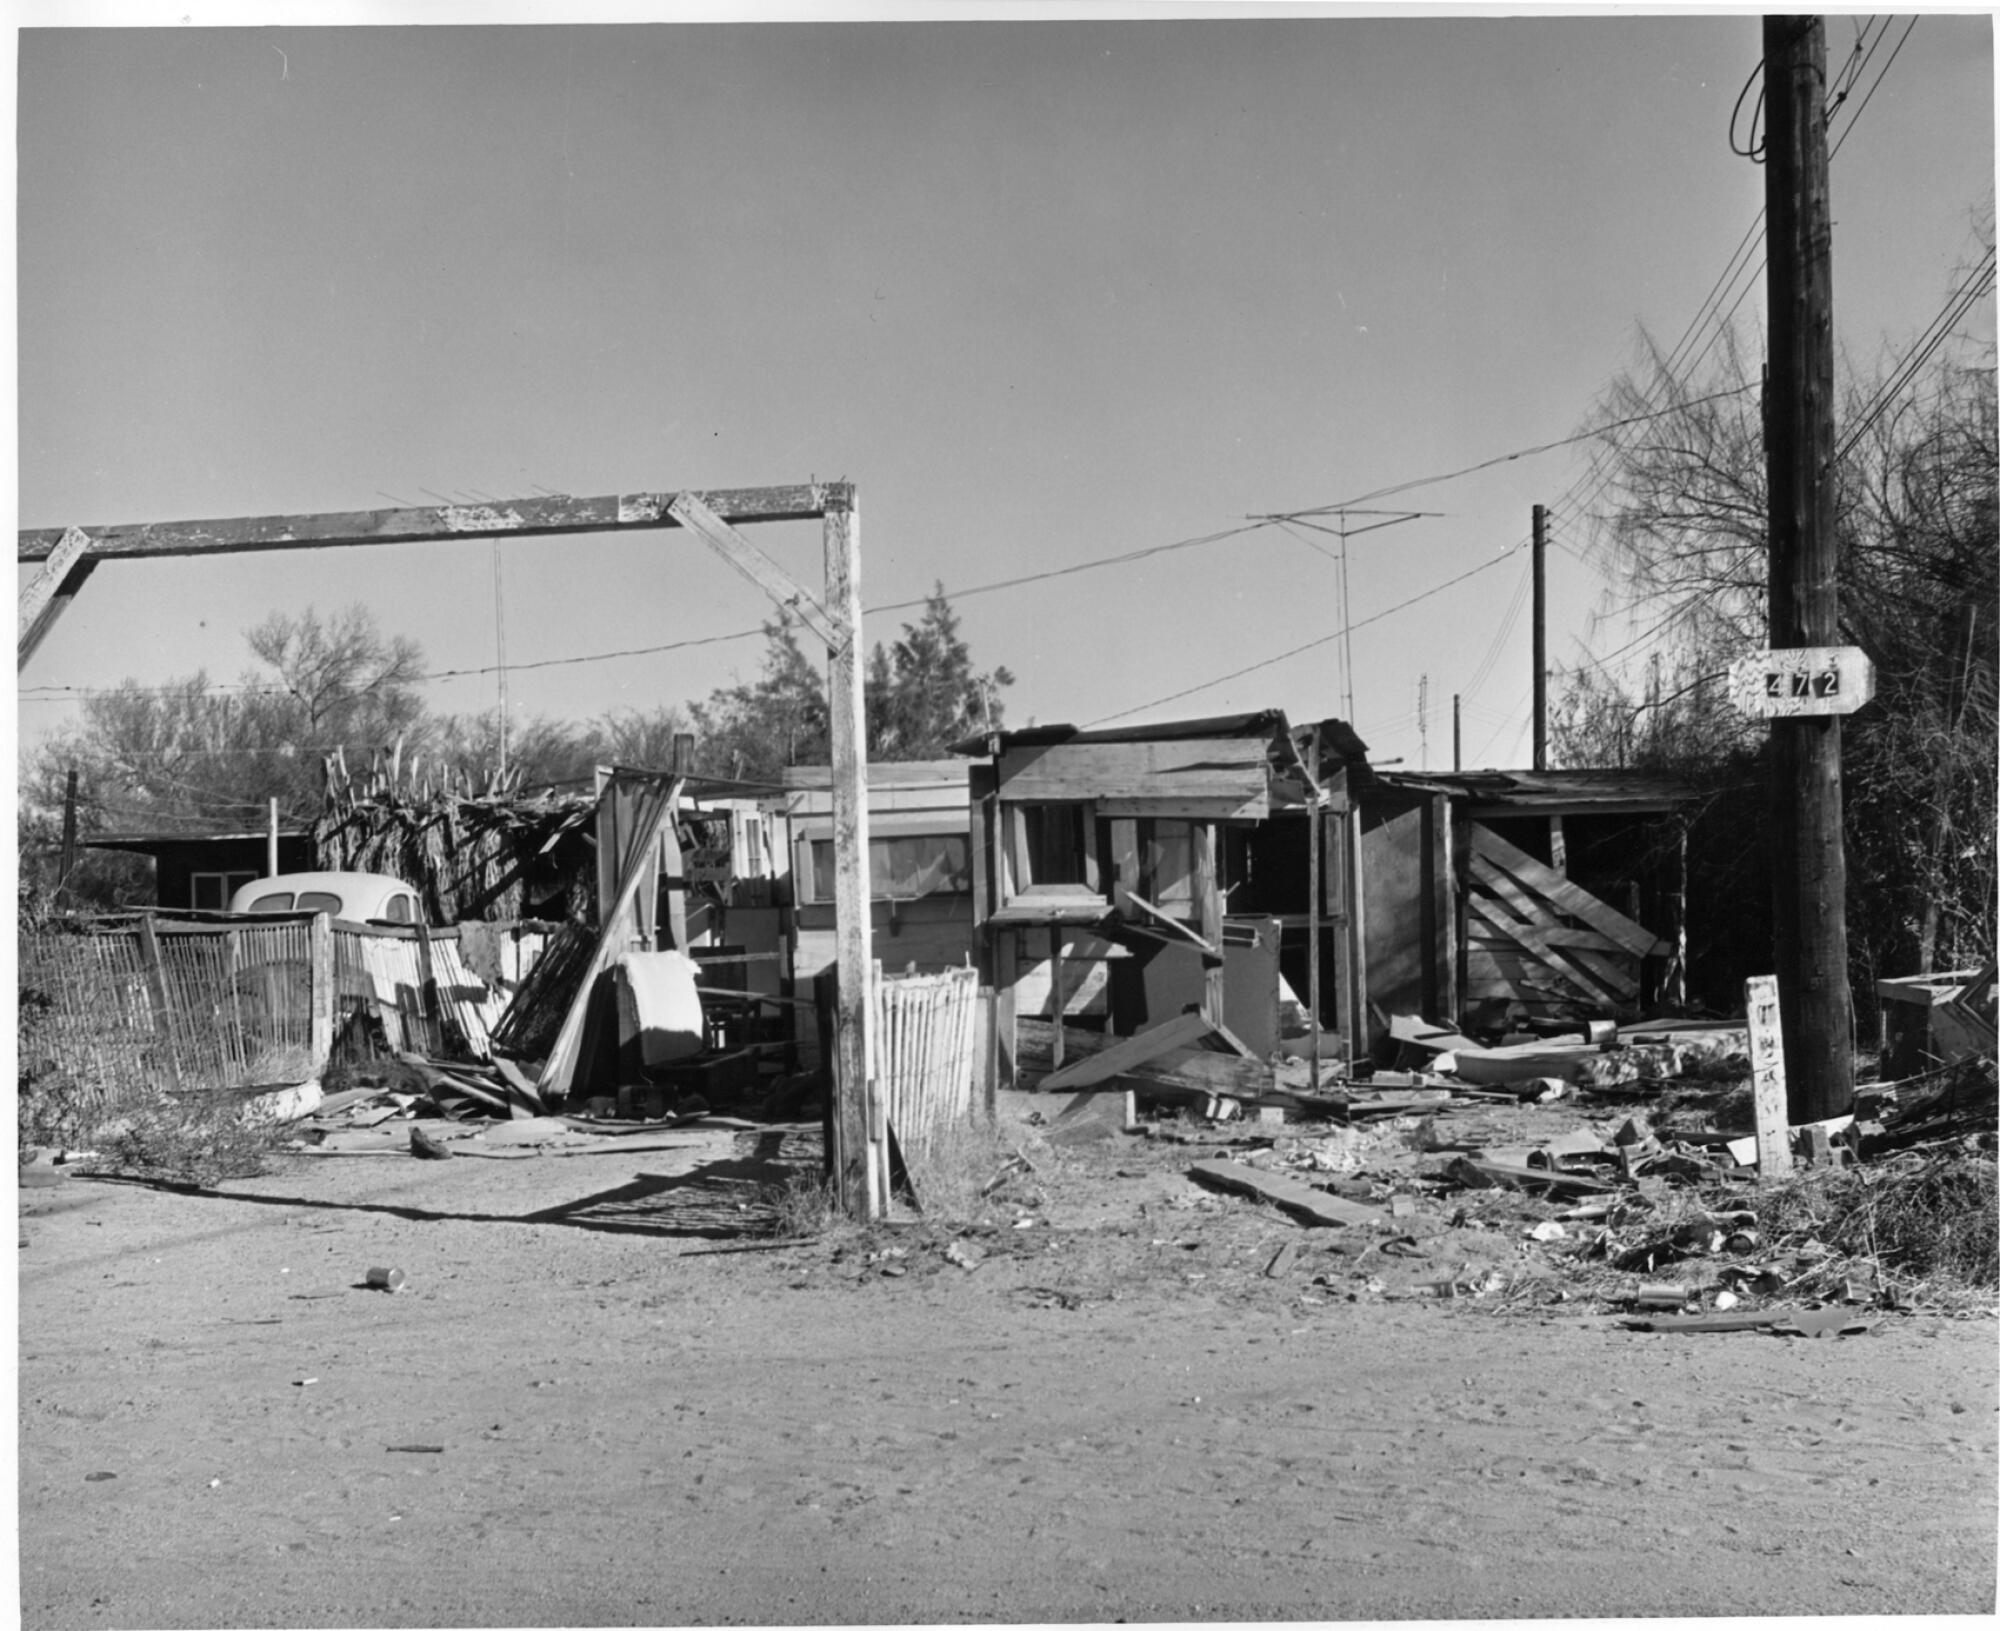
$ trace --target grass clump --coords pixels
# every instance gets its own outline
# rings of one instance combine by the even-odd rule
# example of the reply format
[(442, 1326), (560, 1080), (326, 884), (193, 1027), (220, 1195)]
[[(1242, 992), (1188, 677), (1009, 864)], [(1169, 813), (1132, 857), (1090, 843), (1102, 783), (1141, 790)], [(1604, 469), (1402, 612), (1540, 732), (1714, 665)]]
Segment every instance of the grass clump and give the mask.
[(769, 1218), (770, 1234), (783, 1240), (804, 1240), (820, 1238), (845, 1222), (830, 1176), (817, 1167), (792, 1173), (781, 1180), (764, 1185), (758, 1199)]
[(168, 1098), (124, 1113), (100, 1130), (88, 1169), (209, 1190), (228, 1180), (260, 1175), (270, 1169), (270, 1157), (287, 1132), (280, 1122), (245, 1114), (240, 1102), (226, 1094)]
[[(933, 1137), (907, 1165), (911, 1188), (898, 1186), (891, 1205), (892, 1216), (903, 1213), (905, 1221), (948, 1230), (989, 1225), (1020, 1201), (1022, 1184), (1032, 1184), (1039, 1155), (1033, 1164), (994, 1127), (980, 1120), (954, 1126)], [(832, 1178), (816, 1163), (763, 1185), (758, 1200), (770, 1219), (770, 1233), (780, 1239), (799, 1240), (866, 1235), (872, 1226), (855, 1222), (843, 1212)], [(913, 1200), (915, 1217), (907, 1216)]]
[(1786, 1181), (1759, 1188), (1751, 1199), (1768, 1240), (1817, 1245), (1831, 1261), (1868, 1260), (1916, 1301), (1990, 1300), (2000, 1288), (2000, 1171), (1992, 1154), (1972, 1143), (1956, 1142), (1855, 1167), (1802, 1170)]

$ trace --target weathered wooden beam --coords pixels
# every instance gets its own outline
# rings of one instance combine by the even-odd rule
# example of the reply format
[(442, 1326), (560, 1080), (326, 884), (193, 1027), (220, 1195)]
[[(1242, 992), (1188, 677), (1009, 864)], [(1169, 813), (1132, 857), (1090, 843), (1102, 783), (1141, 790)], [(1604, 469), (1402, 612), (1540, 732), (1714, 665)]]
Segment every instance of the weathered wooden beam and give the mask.
[[(1598, 929), (1622, 947), (1640, 957), (1665, 953), (1669, 948), (1657, 936), (1509, 843), (1488, 827), (1475, 823), (1471, 830), (1471, 845), (1475, 853), (1544, 897), (1552, 906)], [(1474, 876), (1486, 881), (1475, 862)]]
[(64, 531), (53, 549), (47, 556), (43, 568), (20, 593), (17, 637), (24, 637), (49, 601), (73, 565), (90, 549), (92, 540), (84, 530), (72, 527)]
[[(1197, 1014), (1183, 1014), (1165, 1021), (1150, 1030), (1119, 1041), (1077, 1062), (1064, 1071), (1059, 1065), (1042, 1084), (1044, 1090), (1080, 1089), (1118, 1076), (1167, 1051), (1197, 1040), (1211, 1029), (1209, 1022)], [(1058, 1021), (1055, 1030), (1058, 1035), (1063, 1028)]]
[(1193, 825), (1191, 836), (1193, 871), (1192, 882), (1202, 938), (1214, 949), (1213, 960), (1206, 969), (1202, 1012), (1214, 1024), (1221, 1025), (1225, 1018), (1224, 1002), (1225, 974), (1221, 952), (1223, 921), (1215, 824), (1203, 822)]
[(1371, 1226), (1388, 1216), (1382, 1209), (1363, 1205), (1313, 1189), (1296, 1179), (1221, 1160), (1197, 1162), (1188, 1169), (1189, 1177), (1206, 1186), (1269, 1202), (1309, 1226)]
[(779, 604), (799, 617), (831, 649), (840, 646), (851, 636), (836, 626), (821, 603), (773, 560), (735, 530), (696, 495), (683, 492), (676, 497), (667, 512), (681, 525), (696, 533), (736, 569)]
[(17, 674), (24, 668), (71, 603), (75, 600), (98, 562), (91, 550), (93, 540), (82, 529), (70, 528), (63, 533), (38, 574), (21, 593), (17, 642)]
[[(668, 491), (589, 497), (551, 496), (480, 504), (152, 523), (128, 523), (89, 528), (92, 558), (137, 558), (237, 553), (275, 549), (335, 547), (531, 535), (628, 531), (680, 527), (670, 508), (682, 494)], [(703, 491), (692, 496), (723, 521), (737, 524), (821, 518), (846, 484), (812, 484)], [(48, 560), (61, 545), (65, 529), (23, 529), (18, 536), (18, 562)]]

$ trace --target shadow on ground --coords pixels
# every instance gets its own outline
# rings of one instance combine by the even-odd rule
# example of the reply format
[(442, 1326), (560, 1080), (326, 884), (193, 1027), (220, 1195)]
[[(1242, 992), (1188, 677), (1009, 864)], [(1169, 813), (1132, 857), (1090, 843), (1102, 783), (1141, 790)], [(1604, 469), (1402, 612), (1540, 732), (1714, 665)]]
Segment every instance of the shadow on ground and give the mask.
[(561, 1226), (592, 1231), (685, 1239), (738, 1240), (769, 1237), (778, 1218), (767, 1193), (801, 1172), (817, 1170), (821, 1160), (819, 1128), (775, 1128), (743, 1136), (736, 1154), (675, 1175), (639, 1174), (631, 1180), (560, 1205), (516, 1213), (455, 1210), (379, 1202), (339, 1201), (310, 1196), (215, 1190), (124, 1175), (95, 1175), (75, 1181), (130, 1185), (220, 1202), (294, 1210), (375, 1214), (422, 1222), (445, 1221)]

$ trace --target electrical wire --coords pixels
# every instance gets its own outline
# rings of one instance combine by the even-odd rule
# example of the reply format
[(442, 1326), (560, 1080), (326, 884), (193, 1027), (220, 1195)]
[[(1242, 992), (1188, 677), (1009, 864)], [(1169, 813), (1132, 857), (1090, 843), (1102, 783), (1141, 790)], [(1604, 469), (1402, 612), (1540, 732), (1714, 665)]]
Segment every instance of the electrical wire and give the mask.
[(1995, 287), (1996, 251), (1990, 248), (1976, 268), (1948, 299), (1890, 375), (1860, 411), (1860, 423), (1851, 430), (1836, 454), (1836, 461), (1844, 460), (1861, 439), (1921, 370), (1926, 363), (1982, 298)]
[[(1898, 57), (1917, 23), (1917, 16), (1911, 15), (1894, 49), (1850, 118), (1846, 128), (1834, 143), (1829, 155), (1829, 163), (1855, 127)], [(1887, 31), (1887, 23), (1877, 38), (1877, 47)]]
[(1341, 639), (1346, 634), (1387, 618), (1499, 564), (1524, 546), (1516, 545), (1511, 549), (1397, 604), (1283, 652), (1180, 690), (1095, 719), (1082, 728), (1092, 728), (1189, 696), (1272, 666), (1308, 651)]
[[(1755, 136), (1765, 103), (1765, 87), (1760, 83), (1765, 71), (1765, 61), (1761, 56), (1738, 94), (1730, 118), (1728, 136), (1731, 153), (1755, 163), (1763, 163), (1764, 143)], [(1758, 96), (1750, 117), (1750, 140), (1739, 145), (1736, 133), (1745, 100), (1753, 86), (1757, 86)]]
[(1705, 402), (1741, 394), (1755, 387), (1746, 385), (1717, 392), (1694, 401), (1636, 415), (1563, 438), (1527, 447), (1444, 473), (1419, 478), (1379, 488), (1344, 501), (1274, 514), (1266, 519), (1277, 521), (1338, 513), (1378, 499), (1427, 486), (1437, 485), (1506, 464), (1591, 440), (1615, 430), (1659, 418)]

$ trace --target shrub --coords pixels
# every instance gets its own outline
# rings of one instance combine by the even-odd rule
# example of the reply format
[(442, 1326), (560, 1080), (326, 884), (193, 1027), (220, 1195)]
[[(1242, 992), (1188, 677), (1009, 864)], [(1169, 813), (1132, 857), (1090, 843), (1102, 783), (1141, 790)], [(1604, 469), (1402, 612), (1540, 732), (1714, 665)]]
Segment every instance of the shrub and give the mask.
[(124, 1113), (102, 1130), (89, 1168), (210, 1190), (228, 1179), (256, 1176), (270, 1169), (270, 1156), (287, 1131), (281, 1123), (246, 1115), (240, 1102), (230, 1095), (203, 1095), (162, 1101)]

